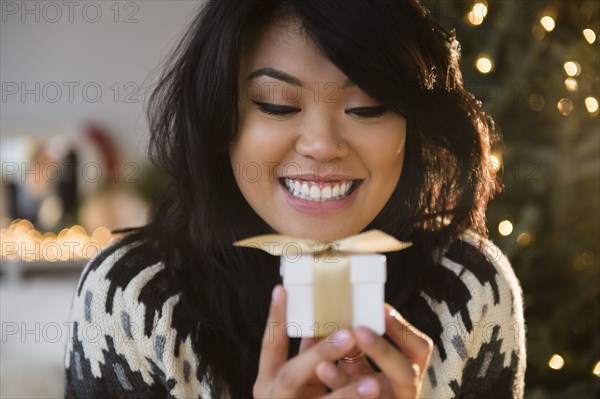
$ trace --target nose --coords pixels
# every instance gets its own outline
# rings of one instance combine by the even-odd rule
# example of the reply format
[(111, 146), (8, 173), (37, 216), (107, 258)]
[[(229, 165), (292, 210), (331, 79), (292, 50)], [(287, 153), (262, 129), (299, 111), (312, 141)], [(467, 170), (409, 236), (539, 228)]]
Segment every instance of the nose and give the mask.
[(340, 132), (340, 128), (333, 117), (324, 112), (318, 113), (316, 112), (311, 115), (307, 115), (302, 124), (300, 134), (296, 142), (296, 152), (304, 156), (319, 162), (326, 162), (338, 158), (344, 157), (348, 151), (348, 145), (344, 142)]

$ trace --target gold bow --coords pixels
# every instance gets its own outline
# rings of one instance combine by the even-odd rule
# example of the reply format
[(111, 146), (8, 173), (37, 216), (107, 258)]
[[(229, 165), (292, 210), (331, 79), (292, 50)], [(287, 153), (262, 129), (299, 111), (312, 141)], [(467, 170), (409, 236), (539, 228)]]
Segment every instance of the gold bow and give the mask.
[[(313, 273), (313, 311), (315, 326), (322, 326), (332, 323), (339, 328), (352, 327), (352, 287), (350, 279), (350, 254), (363, 254), (399, 251), (411, 246), (412, 242), (402, 242), (391, 236), (379, 230), (372, 230), (335, 241), (326, 243), (275, 234), (260, 235), (233, 242), (234, 246), (257, 248), (276, 256), (283, 256), (288, 248), (292, 247), (302, 255), (313, 253), (312, 269)], [(315, 335), (320, 336), (321, 328), (315, 328)]]

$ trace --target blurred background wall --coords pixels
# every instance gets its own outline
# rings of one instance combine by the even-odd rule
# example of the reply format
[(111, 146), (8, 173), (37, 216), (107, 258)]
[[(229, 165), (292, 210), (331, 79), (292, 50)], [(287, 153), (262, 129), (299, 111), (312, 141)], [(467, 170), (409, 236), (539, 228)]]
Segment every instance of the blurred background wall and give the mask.
[[(69, 305), (78, 275), (86, 261), (114, 238), (109, 230), (144, 223), (147, 206), (160, 188), (161, 175), (148, 165), (145, 154), (148, 137), (144, 111), (145, 102), (154, 81), (153, 73), (171, 49), (201, 1), (1, 1), (0, 30), (0, 135), (2, 170), (0, 218), (1, 225), (0, 314), (2, 329), (0, 352), (0, 397), (62, 397), (62, 358), (68, 330)], [(491, 169), (502, 176), (506, 188), (488, 207), (489, 235), (509, 257), (524, 289), (526, 332), (505, 331), (527, 341), (528, 357), (526, 384), (528, 398), (598, 398), (600, 393), (600, 122), (598, 107), (600, 80), (600, 2), (595, 0), (421, 0), (448, 29), (454, 28), (462, 47), (461, 67), (466, 85), (481, 102), (504, 138), (504, 144), (495, 147)]]
[(148, 138), (144, 104), (160, 63), (171, 50), (200, 3), (195, 1), (1, 1), (0, 6), (0, 78), (1, 82), (0, 123), (0, 153), (2, 165), (1, 200), (1, 222), (0, 315), (2, 330), (0, 349), (0, 397), (62, 397), (64, 350), (69, 327), (68, 318), (73, 291), (85, 261), (113, 239), (109, 230), (142, 224), (149, 201), (160, 185), (160, 178), (150, 166), (145, 155)]

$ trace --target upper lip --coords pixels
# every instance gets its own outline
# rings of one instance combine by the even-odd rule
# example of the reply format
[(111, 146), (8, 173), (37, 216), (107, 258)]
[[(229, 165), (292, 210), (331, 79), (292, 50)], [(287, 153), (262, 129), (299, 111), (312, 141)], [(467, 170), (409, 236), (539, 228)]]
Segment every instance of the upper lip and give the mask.
[(337, 181), (341, 181), (360, 180), (357, 178), (352, 176), (340, 174), (328, 174), (324, 176), (317, 176), (314, 174), (300, 174), (296, 175), (281, 176), (283, 178), (287, 178), (295, 180), (302, 180), (318, 182)]

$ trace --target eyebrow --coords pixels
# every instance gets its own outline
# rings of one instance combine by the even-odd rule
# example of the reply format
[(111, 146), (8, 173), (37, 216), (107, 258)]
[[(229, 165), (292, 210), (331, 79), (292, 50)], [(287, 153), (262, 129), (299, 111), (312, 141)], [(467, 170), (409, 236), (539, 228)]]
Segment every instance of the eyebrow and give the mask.
[[(282, 81), (289, 83), (289, 84), (303, 88), (305, 85), (301, 80), (283, 71), (273, 68), (261, 68), (249, 74), (246, 80), (248, 81), (260, 76), (266, 76)], [(352, 86), (357, 86), (349, 77), (344, 82), (341, 88), (345, 89)]]

